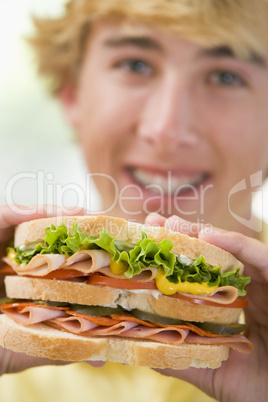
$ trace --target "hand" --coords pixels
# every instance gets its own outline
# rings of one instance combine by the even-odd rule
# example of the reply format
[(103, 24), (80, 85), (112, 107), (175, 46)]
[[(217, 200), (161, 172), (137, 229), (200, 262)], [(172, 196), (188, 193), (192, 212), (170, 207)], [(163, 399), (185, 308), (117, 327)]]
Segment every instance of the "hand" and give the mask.
[(241, 402), (257, 400), (263, 402), (268, 400), (268, 247), (255, 239), (250, 238), (238, 233), (224, 231), (210, 227), (196, 225), (175, 216), (168, 219), (156, 214), (150, 214), (145, 222), (150, 225), (157, 224), (202, 239), (230, 252), (246, 266), (243, 275), (251, 276), (251, 282), (246, 288), (249, 305), (245, 310), (245, 315), (248, 331), (247, 336), (255, 346), (252, 354), (243, 354), (231, 349), (228, 360), (224, 362), (220, 368), (214, 370), (210, 369), (198, 369), (194, 368), (178, 371), (169, 369), (159, 370), (162, 374), (179, 378), (188, 381), (219, 401), (232, 401)]
[[(85, 215), (85, 210), (81, 208), (63, 208), (51, 205), (45, 206), (30, 206), (30, 207), (14, 205), (4, 205), (0, 207), (0, 269), (5, 263), (1, 260), (6, 254), (6, 249), (9, 244), (13, 239), (15, 226), (25, 221), (50, 217), (55, 216), (59, 216), (68, 215), (72, 216), (77, 215)], [(0, 275), (0, 298), (4, 296), (4, 279), (2, 275)]]
[[(10, 205), (12, 206), (0, 206), (0, 266), (3, 265), (2, 259), (6, 254), (6, 248), (10, 242), (13, 239), (15, 226), (25, 221), (59, 215), (84, 215), (85, 211), (80, 208), (74, 208), (67, 210), (59, 207), (47, 206), (35, 208), (36, 207), (19, 207)], [(9, 350), (0, 347), (0, 374), (20, 371), (30, 367), (48, 364), (64, 364), (64, 362), (54, 361), (47, 359), (31, 357), (23, 354), (13, 352)], [(4, 279), (3, 275), (0, 275), (0, 297), (4, 297)], [(21, 213), (16, 212), (20, 209)]]

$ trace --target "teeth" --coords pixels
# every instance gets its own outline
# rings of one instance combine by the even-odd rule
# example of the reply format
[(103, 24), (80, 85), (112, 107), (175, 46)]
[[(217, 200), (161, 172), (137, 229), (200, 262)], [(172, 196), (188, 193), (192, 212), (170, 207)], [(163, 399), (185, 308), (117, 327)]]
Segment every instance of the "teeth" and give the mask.
[(149, 190), (156, 193), (163, 192), (166, 194), (178, 193), (192, 186), (194, 187), (201, 183), (204, 180), (205, 176), (204, 174), (200, 174), (190, 177), (178, 177), (172, 176), (172, 172), (168, 172), (168, 176), (165, 176), (148, 172), (141, 169), (132, 169), (131, 172), (134, 179), (138, 182), (144, 187)]

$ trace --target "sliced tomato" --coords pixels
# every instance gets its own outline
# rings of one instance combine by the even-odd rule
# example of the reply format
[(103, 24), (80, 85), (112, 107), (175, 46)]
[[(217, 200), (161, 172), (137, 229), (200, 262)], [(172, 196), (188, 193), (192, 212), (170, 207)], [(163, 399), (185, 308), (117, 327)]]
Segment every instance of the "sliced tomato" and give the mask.
[(90, 315), (83, 314), (68, 310), (68, 311), (65, 312), (71, 316), (80, 317), (84, 319), (89, 320), (94, 323), (100, 326), (107, 326), (107, 327), (115, 325), (119, 323), (120, 321), (121, 320), (114, 319), (109, 316), (99, 317), (101, 316), (88, 316)]
[(216, 307), (236, 308), (243, 308), (248, 306), (248, 301), (246, 297), (239, 297), (232, 303), (228, 304), (224, 304), (216, 303), (212, 301), (189, 297), (180, 293), (177, 293), (168, 297), (184, 300), (191, 302), (195, 304), (201, 304)]
[(11, 309), (18, 308), (22, 308), (30, 306), (35, 306), (35, 304), (31, 301), (18, 301), (20, 300), (9, 303), (3, 304), (1, 306), (1, 310)]
[(72, 269), (60, 269), (53, 271), (48, 274), (44, 276), (42, 276), (42, 279), (67, 279), (80, 277), (87, 276), (89, 275), (80, 271)]
[(127, 290), (134, 289), (146, 289), (157, 290), (157, 287), (156, 287), (154, 282), (141, 282), (133, 280), (125, 279), (119, 279), (107, 277), (99, 274), (93, 274), (89, 276), (87, 284), (97, 285), (101, 285), (122, 289), (129, 289)]
[(35, 303), (35, 302), (28, 300), (30, 301), (18, 301), (20, 300), (9, 303), (3, 304), (2, 304), (0, 308), (3, 312), (8, 309), (13, 309), (15, 308), (20, 309), (31, 306), (34, 307), (44, 308), (56, 310), (58, 309), (62, 310), (66, 310), (69, 308), (66, 306), (56, 306), (58, 305), (53, 306), (52, 304), (46, 304), (46, 302), (44, 302), (40, 301)]
[[(39, 276), (27, 275), (27, 273), (26, 272), (25, 276), (30, 277), (34, 277), (42, 279), (66, 279), (79, 277), (88, 276), (88, 274), (86, 274), (80, 271), (72, 269), (59, 269), (54, 271), (53, 271), (48, 274), (41, 277)], [(12, 267), (8, 265), (4, 265), (0, 270), (0, 274), (5, 275), (17, 275), (17, 274), (13, 269)]]
[(5, 275), (16, 275), (16, 273), (11, 266), (10, 266), (6, 264), (6, 265), (3, 266), (0, 270), (0, 274)]
[[(108, 286), (121, 289), (133, 290), (137, 289), (141, 289), (158, 290), (154, 282), (139, 282), (134, 280), (122, 279), (117, 279), (108, 277), (98, 274), (93, 274), (89, 276), (87, 284)], [(178, 299), (185, 300), (191, 303), (207, 305), (215, 307), (238, 308), (242, 308), (247, 306), (248, 302), (246, 297), (238, 297), (238, 299), (230, 304), (222, 304), (211, 301), (195, 298), (184, 295), (180, 293), (175, 294), (167, 297), (172, 297)]]
[[(116, 288), (130, 290), (137, 290), (141, 289), (148, 290), (158, 290), (154, 282), (145, 282), (135, 281), (135, 279), (119, 279), (108, 277), (98, 273), (88, 275), (76, 270), (70, 269), (60, 269), (51, 272), (48, 274), (42, 277), (42, 279), (58, 279), (67, 280), (73, 278), (85, 277), (88, 276), (87, 283), (94, 285), (101, 285)], [(211, 306), (216, 307), (240, 308), (244, 308), (248, 306), (248, 301), (246, 297), (238, 297), (233, 303), (229, 304), (224, 304), (216, 303), (212, 301), (196, 298), (190, 297), (181, 293), (175, 293), (174, 295), (166, 296), (187, 301), (194, 304), (199, 304)], [(6, 265), (0, 270), (0, 273), (7, 275), (13, 275), (17, 273), (13, 270), (10, 266)]]

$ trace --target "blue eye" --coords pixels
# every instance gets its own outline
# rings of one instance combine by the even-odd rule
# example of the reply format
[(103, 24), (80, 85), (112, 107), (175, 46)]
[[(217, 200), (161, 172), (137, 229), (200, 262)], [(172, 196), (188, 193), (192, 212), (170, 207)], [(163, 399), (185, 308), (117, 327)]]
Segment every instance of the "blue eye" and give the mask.
[(233, 74), (226, 72), (228, 73), (222, 73), (220, 76), (220, 81), (224, 84), (230, 85), (234, 83), (236, 80), (236, 76), (235, 78)]
[(140, 73), (145, 73), (147, 71), (147, 67), (144, 62), (138, 61), (131, 61), (129, 64), (130, 69), (135, 72)]
[(217, 72), (214, 72), (210, 74), (209, 78), (209, 82), (213, 84), (232, 87), (233, 86), (243, 86), (245, 83), (243, 79), (238, 75), (234, 73), (226, 71), (222, 71)]
[(120, 67), (121, 67), (130, 72), (136, 74), (140, 75), (151, 76), (153, 73), (153, 69), (148, 63), (138, 59), (130, 59), (126, 60), (119, 62), (117, 66)]

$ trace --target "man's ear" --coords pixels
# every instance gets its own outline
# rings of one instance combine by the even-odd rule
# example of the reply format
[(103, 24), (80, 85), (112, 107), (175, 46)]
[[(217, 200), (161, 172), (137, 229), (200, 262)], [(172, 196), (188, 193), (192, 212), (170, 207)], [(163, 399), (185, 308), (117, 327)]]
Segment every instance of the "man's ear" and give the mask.
[(75, 87), (71, 84), (69, 83), (65, 83), (61, 89), (59, 93), (59, 99), (62, 105), (65, 116), (70, 125), (74, 128), (78, 128), (80, 120), (79, 115), (79, 111), (77, 95), (77, 91)]

